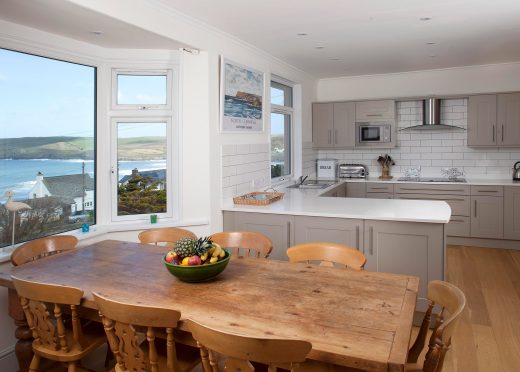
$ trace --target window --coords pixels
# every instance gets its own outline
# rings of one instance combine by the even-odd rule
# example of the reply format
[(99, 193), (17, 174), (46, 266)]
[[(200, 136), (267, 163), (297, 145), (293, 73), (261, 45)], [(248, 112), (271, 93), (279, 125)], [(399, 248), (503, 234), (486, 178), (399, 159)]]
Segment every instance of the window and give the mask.
[(292, 174), (292, 131), (293, 101), (292, 87), (272, 80), (271, 85), (271, 179), (278, 179), (288, 176)]
[(173, 114), (170, 103), (172, 98), (171, 87), (172, 72), (168, 70), (151, 70), (132, 72), (117, 69), (113, 71), (113, 76), (112, 159), (113, 189), (112, 220), (148, 219), (150, 214), (156, 214), (162, 217), (173, 217), (172, 202), (173, 189), (171, 181), (173, 179), (172, 150), (171, 146), (173, 133)]
[[(82, 223), (95, 224), (95, 169), (96, 67), (88, 66), (4, 49), (0, 49), (0, 197), (4, 199), (0, 205), (0, 247), (11, 245), (13, 226), (15, 243), (21, 242), (79, 228)], [(13, 215), (3, 197), (8, 190), (12, 192), (14, 201), (23, 203), (31, 208), (18, 211)]]

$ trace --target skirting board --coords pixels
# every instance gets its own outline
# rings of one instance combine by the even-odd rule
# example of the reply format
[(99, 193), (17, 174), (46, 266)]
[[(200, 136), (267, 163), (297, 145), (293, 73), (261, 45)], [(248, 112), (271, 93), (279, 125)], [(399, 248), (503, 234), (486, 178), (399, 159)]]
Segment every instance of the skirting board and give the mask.
[(18, 364), (17, 359), (14, 353), (14, 352), (8, 354), (3, 357), (0, 357), (0, 370), (3, 372), (14, 372), (18, 371)]
[(0, 351), (0, 360), (9, 354), (14, 353), (15, 347), (15, 345), (13, 345), (5, 349), (1, 350)]
[(520, 241), (512, 240), (488, 239), (471, 238), (453, 237), (447, 237), (447, 245), (459, 245), (480, 247), (491, 248), (520, 250)]

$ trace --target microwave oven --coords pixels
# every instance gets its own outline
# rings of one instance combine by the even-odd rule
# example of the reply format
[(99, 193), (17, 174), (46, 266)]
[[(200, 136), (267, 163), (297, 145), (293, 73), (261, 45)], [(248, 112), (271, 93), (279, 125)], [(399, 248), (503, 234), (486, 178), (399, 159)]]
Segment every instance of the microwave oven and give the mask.
[(391, 143), (392, 139), (391, 136), (392, 124), (387, 122), (357, 122), (356, 125), (356, 146), (371, 145), (383, 144), (387, 143)]

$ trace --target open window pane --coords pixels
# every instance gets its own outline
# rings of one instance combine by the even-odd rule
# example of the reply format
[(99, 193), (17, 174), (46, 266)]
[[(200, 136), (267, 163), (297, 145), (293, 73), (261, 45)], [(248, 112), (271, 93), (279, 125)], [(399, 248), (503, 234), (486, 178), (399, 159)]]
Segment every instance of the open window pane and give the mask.
[[(95, 92), (96, 68), (8, 50), (0, 49), (0, 198), (0, 247), (12, 245), (14, 224), (14, 243), (26, 241), (78, 228), (84, 223), (95, 224)], [(10, 203), (5, 203), (4, 194), (11, 192), (13, 201), (23, 203), (24, 208), (13, 213)]]
[(271, 113), (271, 178), (275, 178), (291, 174), (291, 114), (275, 113)]
[(271, 84), (271, 88), (270, 92), (271, 96), (271, 104), (288, 107), (292, 107), (292, 87), (285, 85), (272, 81)]
[(167, 122), (117, 122), (117, 153), (118, 185), (117, 212), (118, 216), (163, 213), (167, 213)]
[(145, 75), (123, 74), (117, 74), (117, 104), (122, 105), (167, 105), (167, 75)]

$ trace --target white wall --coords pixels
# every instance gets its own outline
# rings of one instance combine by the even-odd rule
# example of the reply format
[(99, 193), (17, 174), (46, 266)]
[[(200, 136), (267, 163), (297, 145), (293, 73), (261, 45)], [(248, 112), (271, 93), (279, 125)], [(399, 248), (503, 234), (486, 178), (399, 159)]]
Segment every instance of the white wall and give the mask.
[(432, 95), (442, 96), (447, 95), (461, 95), (474, 93), (520, 91), (520, 62), (512, 63), (454, 68), (400, 73), (323, 79), (318, 82), (317, 100), (321, 102), (364, 99), (385, 98), (418, 97)]

